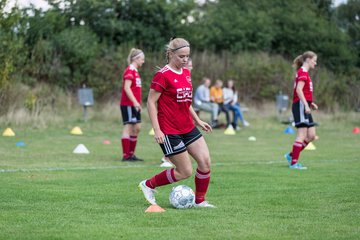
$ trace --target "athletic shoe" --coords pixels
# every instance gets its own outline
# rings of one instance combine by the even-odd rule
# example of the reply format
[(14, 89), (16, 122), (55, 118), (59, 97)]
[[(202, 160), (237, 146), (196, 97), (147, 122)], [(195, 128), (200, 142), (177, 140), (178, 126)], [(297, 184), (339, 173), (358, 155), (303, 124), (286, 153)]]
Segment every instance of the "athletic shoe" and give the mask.
[(214, 120), (213, 122), (212, 120), (211, 127), (214, 128), (219, 128), (218, 121), (219, 120)]
[(133, 161), (132, 158), (133, 157), (124, 158), (123, 156), (122, 161)]
[(156, 192), (155, 190), (150, 188), (147, 186), (146, 185), (146, 180), (144, 180), (140, 182), (138, 187), (143, 193), (145, 198), (149, 203), (153, 205), (157, 205), (155, 198), (155, 194)]
[(243, 125), (245, 127), (251, 126), (250, 125), (250, 123), (244, 120)]
[(290, 154), (291, 153), (286, 153), (284, 156), (284, 157), (287, 161), (289, 166), (291, 165), (292, 158)]
[(216, 208), (214, 205), (210, 204), (206, 201), (204, 201), (198, 204), (195, 203), (194, 206), (197, 208)]
[(145, 161), (143, 159), (139, 158), (134, 155), (131, 157), (131, 161)]
[(294, 164), (289, 166), (290, 170), (291, 169), (306, 170), (308, 168), (306, 167), (301, 165), (303, 164), (299, 163), (296, 163)]
[(161, 160), (162, 162), (160, 166), (161, 167), (165, 167), (166, 168), (175, 166), (172, 164), (172, 163), (166, 160), (165, 160), (164, 156)]

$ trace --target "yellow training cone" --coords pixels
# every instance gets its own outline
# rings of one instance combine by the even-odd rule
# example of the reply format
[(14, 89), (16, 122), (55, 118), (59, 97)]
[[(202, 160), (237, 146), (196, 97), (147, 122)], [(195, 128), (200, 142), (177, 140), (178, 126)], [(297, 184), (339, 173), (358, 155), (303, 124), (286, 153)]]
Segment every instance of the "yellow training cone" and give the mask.
[(76, 135), (82, 135), (83, 133), (81, 129), (79, 129), (81, 128), (77, 126), (75, 127), (71, 130), (71, 134)]
[(315, 150), (316, 149), (315, 145), (311, 142), (306, 146), (305, 150)]
[(149, 130), (149, 135), (155, 135), (154, 130), (152, 127), (150, 131)]
[(235, 135), (236, 133), (233, 127), (231, 126), (233, 125), (229, 125), (224, 132), (225, 135)]
[(11, 137), (9, 136), (15, 136), (15, 134), (11, 128), (6, 128), (4, 132), (3, 131), (3, 136)]

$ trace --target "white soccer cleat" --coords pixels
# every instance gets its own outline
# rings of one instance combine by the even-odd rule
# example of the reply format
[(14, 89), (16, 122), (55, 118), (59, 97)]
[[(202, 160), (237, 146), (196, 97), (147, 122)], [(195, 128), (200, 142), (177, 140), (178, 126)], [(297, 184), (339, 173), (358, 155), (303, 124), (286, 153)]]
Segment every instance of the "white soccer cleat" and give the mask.
[(145, 198), (149, 203), (153, 205), (157, 205), (155, 198), (155, 192), (156, 192), (155, 190), (150, 188), (145, 184), (146, 180), (143, 180), (143, 181), (139, 183), (139, 188), (143, 193)]
[(164, 162), (161, 164), (160, 163), (160, 167), (163, 167), (168, 168), (173, 167), (173, 164), (169, 162), (166, 161)]
[(215, 208), (217, 207), (213, 205), (208, 203), (207, 201), (204, 201), (198, 204), (195, 203), (194, 206), (197, 208)]
[(162, 157), (161, 161), (163, 162), (161, 163), (160, 167), (165, 167), (165, 168), (169, 167), (173, 167), (174, 165), (172, 163), (165, 159), (165, 157)]

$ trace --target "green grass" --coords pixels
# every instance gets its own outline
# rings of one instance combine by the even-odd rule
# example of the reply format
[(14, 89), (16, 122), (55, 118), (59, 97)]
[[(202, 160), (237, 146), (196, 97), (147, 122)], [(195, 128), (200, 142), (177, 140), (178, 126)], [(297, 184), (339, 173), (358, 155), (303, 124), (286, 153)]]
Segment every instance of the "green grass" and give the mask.
[[(353, 121), (325, 121), (318, 129), (319, 140), (315, 142), (316, 151), (303, 151), (301, 158), (303, 164), (310, 168), (306, 171), (289, 170), (282, 155), (290, 149), (295, 136), (282, 133), (286, 126), (279, 124), (271, 118), (251, 120), (251, 127), (241, 130), (234, 136), (225, 136), (222, 129), (205, 136), (211, 151), (213, 165), (211, 183), (207, 197), (218, 209), (200, 209), (176, 210), (171, 208), (167, 198), (172, 186), (158, 188), (157, 201), (167, 212), (151, 214), (143, 212), (148, 206), (137, 188), (139, 182), (163, 170), (159, 166), (162, 153), (148, 133), (150, 126), (145, 122), (138, 144), (137, 155), (147, 160), (143, 163), (124, 163), (120, 161), (121, 150), (119, 138), (122, 126), (113, 122), (90, 121), (86, 124), (77, 123), (42, 129), (35, 129), (27, 127), (13, 127), (16, 137), (0, 137), (0, 239), (360, 239), (360, 135), (351, 133)], [(87, 155), (78, 155), (71, 153), (78, 143), (84, 143), (91, 153)], [(84, 136), (73, 136), (68, 133), (77, 124), (82, 128)], [(193, 178), (180, 182), (194, 188)], [(17, 141), (25, 141), (26, 147), (16, 147)], [(111, 145), (102, 145), (104, 139), (110, 139)], [(247, 141), (249, 136), (256, 136), (256, 142)], [(6, 127), (1, 125), (1, 133)]]

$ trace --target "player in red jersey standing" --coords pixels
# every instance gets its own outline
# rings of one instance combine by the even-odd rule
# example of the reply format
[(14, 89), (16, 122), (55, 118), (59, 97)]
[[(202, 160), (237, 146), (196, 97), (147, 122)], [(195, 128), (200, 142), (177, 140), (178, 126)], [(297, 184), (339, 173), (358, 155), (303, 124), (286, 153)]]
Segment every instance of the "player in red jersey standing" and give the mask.
[(200, 132), (195, 126), (194, 121), (204, 132), (212, 132), (211, 126), (205, 122), (199, 119), (191, 105), (192, 101), (192, 85), (190, 71), (184, 67), (189, 59), (190, 51), (190, 45), (185, 39), (179, 38), (175, 38), (168, 43), (166, 55), (168, 64), (158, 71), (155, 75), (151, 84), (147, 105), (149, 114), (155, 134), (154, 139), (160, 146), (164, 154), (169, 157), (171, 161), (176, 167), (164, 171), (146, 180), (140, 182), (139, 187), (142, 191), (147, 201), (152, 204), (156, 204), (154, 188), (173, 183), (191, 176), (193, 171), (191, 160), (189, 154), (194, 158), (197, 163), (197, 167), (195, 177), (195, 202), (197, 207), (214, 207), (214, 205), (208, 203), (205, 199), (210, 180), (210, 155), (209, 150), (204, 138)]
[(292, 169), (299, 169), (301, 170), (308, 169), (298, 162), (300, 153), (309, 143), (315, 139), (316, 134), (314, 122), (311, 113), (312, 110), (317, 110), (318, 106), (313, 101), (313, 84), (308, 72), (312, 69), (314, 69), (317, 63), (317, 56), (314, 52), (308, 51), (295, 58), (293, 66), (297, 73), (296, 76), (294, 85), (292, 109), (295, 125), (297, 129), (297, 135), (291, 153), (285, 154), (285, 158), (288, 160), (289, 168)]
[(138, 70), (143, 64), (145, 61), (145, 56), (142, 50), (133, 48), (130, 52), (128, 58), (128, 62), (129, 66), (125, 70), (123, 74), (122, 92), (121, 96), (120, 105), (123, 122), (124, 126), (121, 140), (122, 144), (123, 156), (122, 161), (143, 161), (143, 160), (135, 156), (135, 150), (137, 142), (137, 137), (140, 131), (141, 125), (141, 79)]

